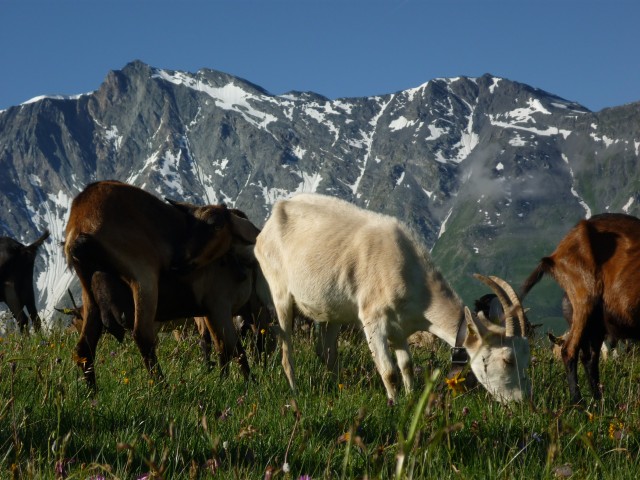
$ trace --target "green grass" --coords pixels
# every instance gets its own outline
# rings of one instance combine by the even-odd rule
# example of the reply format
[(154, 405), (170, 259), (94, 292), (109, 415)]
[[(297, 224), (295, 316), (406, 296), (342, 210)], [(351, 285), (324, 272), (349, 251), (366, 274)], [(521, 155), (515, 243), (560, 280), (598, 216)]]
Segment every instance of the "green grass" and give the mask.
[[(153, 385), (130, 337), (121, 345), (106, 336), (100, 343), (96, 366), (99, 393), (91, 396), (70, 356), (78, 335), (60, 332), (49, 336), (7, 336), (0, 341), (0, 478), (111, 478), (134, 479), (150, 473), (155, 478), (300, 478), (395, 478), (398, 470), (402, 478), (528, 478), (636, 478), (640, 467), (640, 423), (639, 418), (640, 362), (636, 350), (602, 364), (605, 400), (582, 408), (570, 408), (563, 366), (553, 359), (544, 342), (534, 346), (531, 371), (535, 398), (531, 404), (501, 406), (480, 389), (456, 396), (444, 386), (442, 374), (433, 384), (428, 380), (437, 370), (448, 371), (448, 348), (414, 352), (419, 382), (413, 395), (402, 395), (395, 406), (389, 407), (371, 356), (363, 342), (340, 341), (341, 373), (339, 383), (332, 379), (314, 356), (311, 341), (299, 335), (294, 342), (299, 394), (292, 395), (281, 367), (279, 350), (262, 367), (252, 358), (255, 382), (245, 383), (234, 364), (227, 379), (202, 367), (196, 337), (177, 342), (170, 333), (161, 335), (159, 356), (167, 381)], [(589, 398), (584, 378), (580, 379), (584, 395)]]

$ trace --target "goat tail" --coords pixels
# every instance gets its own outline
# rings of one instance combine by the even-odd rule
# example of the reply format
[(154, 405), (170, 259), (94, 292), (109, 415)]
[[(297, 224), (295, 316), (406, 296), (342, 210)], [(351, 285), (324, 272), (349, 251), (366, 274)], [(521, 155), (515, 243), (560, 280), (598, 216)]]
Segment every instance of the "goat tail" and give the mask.
[(50, 232), (47, 228), (40, 237), (35, 241), (34, 242), (27, 246), (27, 249), (31, 251), (35, 251), (38, 247), (40, 247), (45, 240), (50, 236)]
[(537, 266), (534, 270), (525, 281), (522, 286), (520, 290), (519, 298), (522, 300), (535, 285), (543, 278), (544, 274), (551, 274), (554, 264), (553, 259), (549, 257), (543, 257)]

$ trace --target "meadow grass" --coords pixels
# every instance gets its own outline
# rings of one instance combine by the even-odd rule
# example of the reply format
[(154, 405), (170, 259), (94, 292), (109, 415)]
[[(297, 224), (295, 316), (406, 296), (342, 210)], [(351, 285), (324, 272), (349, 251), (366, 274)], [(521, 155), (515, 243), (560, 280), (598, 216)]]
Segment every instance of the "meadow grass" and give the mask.
[[(218, 370), (208, 371), (202, 364), (195, 336), (177, 342), (171, 334), (161, 334), (159, 357), (166, 379), (160, 384), (151, 382), (131, 337), (121, 344), (106, 336), (100, 342), (96, 365), (98, 393), (91, 395), (70, 355), (78, 335), (64, 332), (48, 335), (8, 336), (0, 340), (0, 478), (136, 479), (141, 478), (293, 478), (438, 478), (574, 478), (635, 479), (640, 468), (640, 424), (639, 417), (640, 363), (636, 349), (601, 364), (605, 399), (579, 408), (570, 406), (563, 366), (552, 357), (545, 341), (534, 343), (531, 370), (534, 388), (533, 403), (501, 405), (480, 388), (461, 394), (449, 389), (443, 380), (449, 367), (449, 350), (443, 345), (413, 351), (418, 385), (413, 395), (401, 395), (396, 405), (390, 407), (365, 342), (345, 339), (340, 342), (340, 379), (333, 379), (315, 357), (311, 339), (298, 334), (294, 342), (299, 393), (292, 395), (281, 367), (279, 350), (263, 363), (251, 357), (255, 381), (245, 382), (234, 364), (227, 378), (221, 378)], [(590, 398), (584, 377), (580, 377), (586, 399)]]

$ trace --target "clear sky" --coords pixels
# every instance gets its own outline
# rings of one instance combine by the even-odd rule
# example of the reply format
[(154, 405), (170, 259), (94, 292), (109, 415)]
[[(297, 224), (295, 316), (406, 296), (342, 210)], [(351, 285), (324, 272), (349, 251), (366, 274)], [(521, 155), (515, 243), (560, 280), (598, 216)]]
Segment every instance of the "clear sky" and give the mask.
[(86, 93), (98, 88), (109, 70), (118, 70), (136, 58), (155, 67), (193, 72), (205, 67), (245, 78), (276, 95), (292, 90), (313, 91), (331, 98), (367, 96), (390, 93), (417, 86), (435, 78), (491, 74), (527, 84), (577, 102), (594, 111), (640, 100), (640, 0), (240, 0), (0, 0), (0, 110), (40, 95)]

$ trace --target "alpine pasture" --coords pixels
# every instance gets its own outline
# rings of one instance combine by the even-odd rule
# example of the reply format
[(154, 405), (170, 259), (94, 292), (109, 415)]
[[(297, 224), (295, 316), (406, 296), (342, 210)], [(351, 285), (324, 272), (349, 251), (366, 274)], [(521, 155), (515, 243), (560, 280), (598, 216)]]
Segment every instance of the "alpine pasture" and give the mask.
[(640, 463), (640, 381), (640, 360), (637, 348), (602, 363), (603, 399), (576, 407), (570, 405), (562, 363), (553, 358), (546, 338), (533, 341), (531, 367), (534, 401), (502, 406), (481, 388), (462, 393), (456, 379), (448, 379), (449, 349), (441, 342), (430, 349), (413, 348), (418, 387), (412, 395), (400, 395), (396, 404), (390, 407), (367, 346), (358, 335), (346, 334), (340, 337), (340, 364), (338, 384), (315, 356), (311, 334), (295, 332), (299, 392), (293, 396), (281, 367), (279, 349), (264, 361), (249, 354), (255, 380), (246, 383), (235, 363), (226, 378), (221, 378), (217, 368), (210, 371), (202, 364), (197, 337), (161, 332), (158, 353), (167, 378), (161, 383), (152, 381), (129, 334), (121, 345), (108, 335), (98, 344), (98, 391), (92, 395), (71, 355), (78, 334), (67, 332), (26, 336), (11, 334), (0, 339), (0, 478), (138, 479), (169, 478), (297, 479), (372, 478), (636, 478)]

